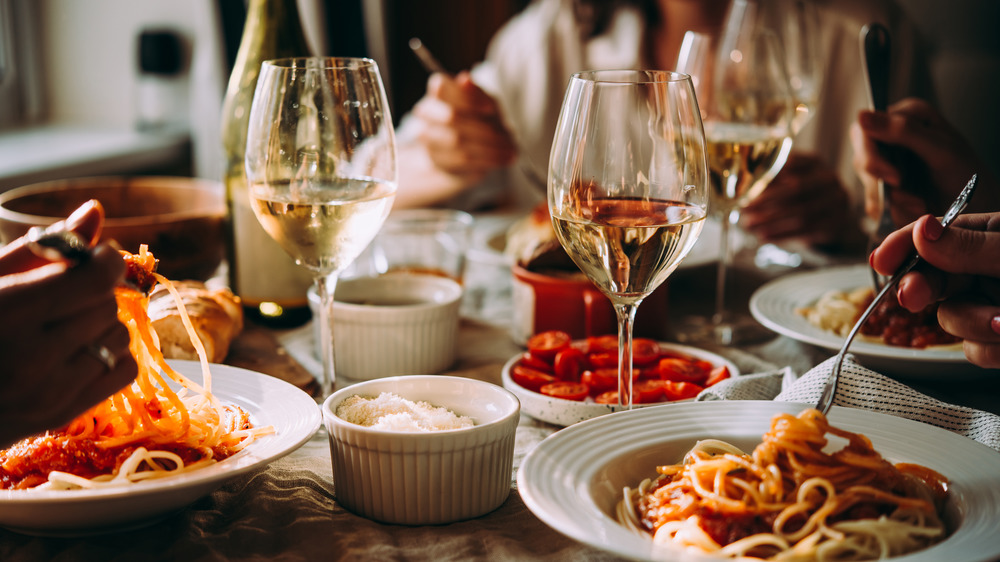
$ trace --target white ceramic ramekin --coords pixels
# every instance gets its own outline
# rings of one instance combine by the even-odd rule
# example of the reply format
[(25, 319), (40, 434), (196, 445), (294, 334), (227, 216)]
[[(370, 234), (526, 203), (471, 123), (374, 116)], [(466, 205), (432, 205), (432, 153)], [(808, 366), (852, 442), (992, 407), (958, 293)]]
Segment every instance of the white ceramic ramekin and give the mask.
[[(395, 273), (372, 278), (358, 278), (339, 281), (336, 288), (333, 315), (336, 375), (352, 381), (369, 380), (388, 376), (441, 373), (455, 362), (462, 286), (451, 279), (426, 274)], [(310, 296), (314, 310), (319, 301), (313, 292)]]
[[(415, 375), (365, 381), (342, 389), (331, 395), (323, 404), (323, 414), (330, 441), (336, 499), (345, 508), (361, 516), (386, 523), (410, 525), (442, 524), (478, 517), (498, 508), (510, 494), (515, 433), (519, 417), (520, 404), (513, 394), (499, 386), (478, 380), (449, 376)], [(378, 430), (352, 423), (335, 416), (338, 405), (352, 395), (375, 397), (384, 392), (390, 392), (412, 401), (424, 401), (474, 419), (475, 425), (470, 428), (423, 433), (414, 433)]]

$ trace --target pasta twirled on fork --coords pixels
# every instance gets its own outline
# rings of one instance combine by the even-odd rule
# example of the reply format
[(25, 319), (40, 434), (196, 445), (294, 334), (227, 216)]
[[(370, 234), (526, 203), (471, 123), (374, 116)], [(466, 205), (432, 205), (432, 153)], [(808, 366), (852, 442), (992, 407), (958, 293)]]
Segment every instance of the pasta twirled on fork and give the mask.
[[(223, 405), (211, 392), (211, 373), (206, 355), (172, 283), (155, 272), (156, 258), (143, 245), (138, 254), (123, 253), (131, 280), (144, 290), (129, 285), (116, 288), (119, 320), (129, 329), (131, 351), (138, 365), (138, 374), (134, 382), (83, 413), (63, 428), (25, 439), (0, 452), (0, 488), (70, 489), (114, 485), (161, 477), (199, 468), (235, 454), (259, 436), (274, 432), (270, 427), (253, 428), (247, 412), (235, 405)], [(158, 282), (173, 294), (201, 363), (204, 384), (199, 385), (172, 368), (161, 353), (158, 339), (147, 314), (148, 290)]]

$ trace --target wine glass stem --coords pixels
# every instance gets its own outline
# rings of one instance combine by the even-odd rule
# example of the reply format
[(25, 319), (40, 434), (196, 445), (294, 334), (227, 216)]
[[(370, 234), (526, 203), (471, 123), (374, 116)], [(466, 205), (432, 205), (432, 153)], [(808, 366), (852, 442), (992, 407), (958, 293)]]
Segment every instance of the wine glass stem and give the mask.
[(333, 328), (333, 312), (334, 294), (337, 281), (336, 273), (325, 276), (317, 276), (314, 280), (320, 302), (319, 334), (322, 369), (322, 376), (319, 382), (320, 388), (318, 398), (321, 402), (332, 393), (336, 385)]
[(632, 359), (632, 336), (634, 321), (638, 303), (628, 304), (619, 304), (614, 305), (618, 321), (619, 331), (619, 365), (618, 388), (619, 405), (631, 410), (633, 402)]
[(716, 292), (715, 299), (715, 312), (713, 318), (713, 324), (722, 324), (725, 320), (726, 314), (725, 295), (729, 268), (731, 261), (730, 240), (731, 224), (738, 219), (738, 212), (735, 210), (723, 211), (720, 222), (719, 260), (717, 266)]

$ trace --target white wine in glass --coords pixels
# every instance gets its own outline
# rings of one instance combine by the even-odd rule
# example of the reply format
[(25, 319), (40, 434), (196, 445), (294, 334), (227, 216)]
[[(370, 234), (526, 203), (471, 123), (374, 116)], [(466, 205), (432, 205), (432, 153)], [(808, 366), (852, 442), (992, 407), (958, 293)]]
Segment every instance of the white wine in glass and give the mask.
[[(759, 4), (763, 25), (774, 32), (781, 46), (791, 90), (795, 100), (795, 113), (791, 123), (791, 133), (795, 138), (814, 117), (821, 103), (825, 68), (821, 36), (823, 32), (820, 13), (816, 0), (770, 0)], [(761, 268), (772, 264), (784, 267), (796, 267), (802, 263), (803, 257), (794, 249), (795, 245), (766, 243), (758, 247), (754, 261)], [(733, 0), (734, 5), (742, 6), (753, 0)]]
[(738, 221), (740, 209), (762, 192), (784, 165), (792, 146), (792, 123), (795, 116), (796, 99), (792, 91), (780, 44), (773, 32), (763, 26), (756, 1), (736, 0), (731, 6), (722, 32), (718, 38), (689, 31), (685, 36), (678, 61), (678, 69), (691, 74), (695, 83), (705, 128), (712, 190), (712, 209), (720, 224), (720, 242), (714, 314), (710, 317), (687, 319), (677, 338), (694, 343), (729, 344), (749, 341), (771, 334), (746, 314), (729, 310), (726, 305), (727, 277), (731, 268), (730, 232)]
[(377, 65), (370, 59), (320, 57), (269, 60), (263, 64), (251, 108), (246, 155), (246, 165), (251, 205), (262, 227), (302, 266), (312, 272), (320, 299), (320, 345), (324, 370), (319, 399), (325, 398), (334, 390), (335, 382), (331, 310), (337, 275), (353, 262), (377, 234), (391, 209), (397, 186), (396, 146), (390, 112)]
[(618, 392), (619, 406), (632, 407), (632, 328), (639, 303), (668, 278), (695, 244), (705, 221), (709, 196), (704, 132), (691, 80), (687, 75), (663, 71), (622, 70), (581, 72), (571, 77), (564, 99), (550, 157), (548, 184), (548, 202), (555, 233), (572, 260), (612, 303), (617, 313), (619, 329), (619, 363)]

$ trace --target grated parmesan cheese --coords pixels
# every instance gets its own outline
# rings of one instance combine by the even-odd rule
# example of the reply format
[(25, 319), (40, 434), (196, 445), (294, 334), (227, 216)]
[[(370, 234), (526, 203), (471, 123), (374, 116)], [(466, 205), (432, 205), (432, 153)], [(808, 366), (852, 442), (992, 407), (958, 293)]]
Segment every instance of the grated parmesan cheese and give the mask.
[(359, 395), (352, 396), (343, 401), (336, 410), (336, 415), (349, 422), (376, 429), (405, 432), (427, 432), (468, 428), (474, 425), (473, 420), (466, 416), (458, 416), (446, 408), (434, 406), (424, 401), (414, 402), (389, 392), (383, 392), (376, 398), (369, 398)]

